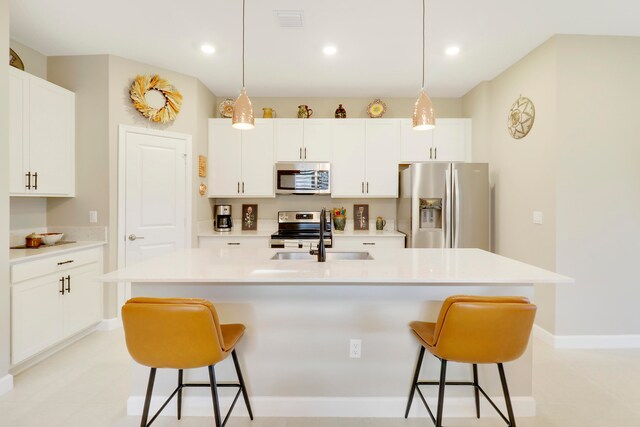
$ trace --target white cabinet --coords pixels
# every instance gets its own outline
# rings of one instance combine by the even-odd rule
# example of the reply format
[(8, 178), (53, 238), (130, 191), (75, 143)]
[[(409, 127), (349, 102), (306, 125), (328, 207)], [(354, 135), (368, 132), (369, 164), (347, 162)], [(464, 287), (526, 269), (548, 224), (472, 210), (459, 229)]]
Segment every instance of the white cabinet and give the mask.
[(333, 248), (337, 250), (343, 250), (366, 251), (367, 249), (380, 248), (405, 248), (405, 237), (401, 235), (395, 236), (369, 236), (347, 235), (342, 235), (334, 234)]
[(333, 119), (279, 119), (275, 120), (276, 156), (276, 161), (280, 162), (307, 161), (331, 161), (332, 153), (332, 147), (331, 140)]
[(405, 163), (427, 161), (471, 161), (471, 119), (451, 119), (443, 118), (436, 120), (436, 126), (433, 130), (425, 131), (415, 131), (412, 127), (412, 121), (408, 119), (401, 119), (401, 162)]
[(198, 247), (203, 248), (227, 248), (232, 247), (255, 248), (270, 248), (270, 237), (260, 236), (235, 236), (231, 237), (213, 236), (198, 236)]
[(209, 177), (208, 181), (209, 197), (274, 197), (274, 141), (273, 120), (256, 120), (255, 129), (243, 131), (232, 128), (230, 119), (209, 119)]
[(102, 262), (102, 251), (99, 247), (70, 253), (60, 256), (53, 256), (35, 261), (25, 261), (11, 266), (11, 313), (12, 365), (21, 362), (32, 356), (97, 323), (102, 319), (102, 287), (96, 278), (103, 273)]
[(335, 121), (333, 128), (332, 193), (332, 197), (397, 197), (398, 187), (398, 167), (400, 152), (399, 142), (400, 132), (398, 120), (386, 120), (382, 119), (370, 120), (343, 120)]
[(74, 93), (44, 80), (10, 67), (10, 155), (11, 159), (10, 174), (10, 191), (12, 196), (57, 196), (67, 197), (75, 195), (75, 97)]

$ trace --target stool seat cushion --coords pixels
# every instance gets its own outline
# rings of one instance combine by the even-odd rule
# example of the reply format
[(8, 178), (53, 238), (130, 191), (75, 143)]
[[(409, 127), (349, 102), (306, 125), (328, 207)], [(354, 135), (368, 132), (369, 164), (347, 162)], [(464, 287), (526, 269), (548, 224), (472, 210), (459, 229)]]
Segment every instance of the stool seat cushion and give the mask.
[(241, 324), (222, 324), (221, 328), (223, 339), (222, 347), (224, 351), (228, 352), (232, 350), (238, 341), (243, 335), (245, 330), (245, 326)]

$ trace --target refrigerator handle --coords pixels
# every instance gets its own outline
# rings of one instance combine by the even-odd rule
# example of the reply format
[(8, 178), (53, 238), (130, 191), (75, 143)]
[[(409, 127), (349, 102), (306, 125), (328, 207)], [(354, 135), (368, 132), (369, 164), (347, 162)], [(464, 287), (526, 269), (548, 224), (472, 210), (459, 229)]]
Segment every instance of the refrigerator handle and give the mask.
[(451, 194), (452, 196), (451, 175), (450, 170), (447, 170), (445, 177), (444, 209), (442, 217), (444, 230), (444, 248), (451, 248), (451, 235), (452, 237), (451, 228)]
[(458, 173), (458, 169), (454, 169), (453, 174), (453, 209), (452, 228), (453, 232), (452, 235), (453, 243), (452, 248), (459, 248), (459, 230), (458, 232), (460, 217), (460, 185)]

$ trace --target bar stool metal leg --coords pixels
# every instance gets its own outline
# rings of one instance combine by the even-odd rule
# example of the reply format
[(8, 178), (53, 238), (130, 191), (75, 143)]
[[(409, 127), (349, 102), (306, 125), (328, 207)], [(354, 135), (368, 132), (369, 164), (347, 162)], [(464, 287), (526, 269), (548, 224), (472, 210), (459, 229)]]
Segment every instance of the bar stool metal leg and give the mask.
[(253, 420), (253, 416), (252, 411), (244, 381), (239, 363), (235, 349), (232, 350), (232, 356), (236, 371), (238, 379), (241, 389), (246, 406), (248, 412), (251, 420)]
[(214, 365), (208, 367), (210, 382), (213, 404), (214, 412), (216, 427), (222, 427), (222, 422), (221, 420), (220, 409), (217, 386), (214, 369)]
[(477, 364), (473, 364), (473, 381), (475, 397), (476, 413), (478, 420), (480, 417), (480, 409), (479, 392), (478, 371)]
[(182, 397), (183, 375), (183, 370), (179, 368), (178, 375), (178, 383), (179, 391), (178, 389), (177, 408), (177, 419), (179, 420), (181, 419), (182, 405)]
[(410, 391), (407, 404), (405, 415), (405, 419), (408, 417), (416, 389), (418, 386), (419, 375), (425, 352), (425, 348), (421, 345), (415, 369), (413, 380)]
[(143, 412), (141, 422), (141, 427), (146, 427), (149, 413), (151, 399), (156, 373), (156, 368), (151, 368), (149, 378), (145, 400)]
[(446, 380), (446, 376), (447, 360), (443, 359), (441, 361), (441, 369), (439, 386), (438, 401), (436, 421), (436, 427), (442, 427), (443, 409), (444, 399)]
[(498, 368), (502, 385), (503, 390), (508, 412), (509, 420), (509, 427), (516, 427), (515, 419), (514, 415), (511, 401), (508, 389), (504, 368), (502, 363), (498, 363)]

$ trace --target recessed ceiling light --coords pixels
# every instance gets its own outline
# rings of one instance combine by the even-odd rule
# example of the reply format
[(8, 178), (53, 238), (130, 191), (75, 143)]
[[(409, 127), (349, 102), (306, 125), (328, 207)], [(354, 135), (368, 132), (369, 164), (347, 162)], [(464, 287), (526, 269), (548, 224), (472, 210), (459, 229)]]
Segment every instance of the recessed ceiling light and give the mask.
[(448, 47), (445, 51), (446, 55), (451, 56), (455, 56), (459, 54), (460, 52), (460, 47), (458, 46), (450, 46), (452, 47)]
[(337, 48), (334, 46), (328, 46), (324, 47), (323, 51), (325, 55), (335, 55), (337, 52)]
[(207, 44), (203, 44), (201, 47), (201, 51), (206, 54), (212, 54), (215, 52), (215, 48), (211, 45)]

